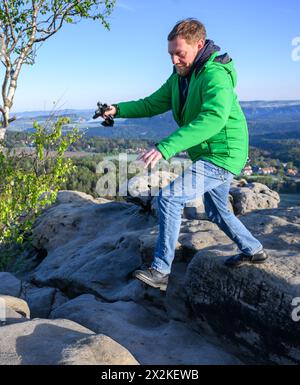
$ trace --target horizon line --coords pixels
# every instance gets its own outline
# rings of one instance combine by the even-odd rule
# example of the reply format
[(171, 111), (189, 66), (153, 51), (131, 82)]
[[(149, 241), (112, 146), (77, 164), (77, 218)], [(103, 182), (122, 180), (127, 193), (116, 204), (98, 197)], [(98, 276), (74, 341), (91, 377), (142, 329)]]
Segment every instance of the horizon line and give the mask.
[[(248, 103), (267, 102), (274, 102), (272, 103), (281, 102), (291, 102), (295, 103), (295, 102), (300, 104), (300, 99), (255, 99), (251, 100), (241, 100), (238, 102), (243, 103)], [(38, 110), (33, 110), (11, 111), (11, 115), (13, 112), (14, 114), (27, 113), (34, 112), (53, 113), (56, 111), (54, 110), (46, 110), (36, 109)], [(69, 111), (67, 110), (76, 111), (80, 110), (87, 111), (94, 111), (94, 109), (92, 108), (74, 108), (70, 107), (68, 108), (60, 109), (55, 112), (64, 111)]]

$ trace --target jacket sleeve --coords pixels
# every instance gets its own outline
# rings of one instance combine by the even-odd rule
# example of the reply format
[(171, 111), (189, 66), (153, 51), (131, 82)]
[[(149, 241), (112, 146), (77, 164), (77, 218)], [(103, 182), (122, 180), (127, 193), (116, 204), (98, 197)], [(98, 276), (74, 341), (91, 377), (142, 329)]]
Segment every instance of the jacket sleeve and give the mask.
[(172, 109), (172, 89), (170, 80), (172, 75), (159, 89), (149, 96), (143, 99), (135, 101), (124, 102), (118, 103), (119, 110), (117, 115), (114, 117), (119, 118), (137, 118), (150, 117), (161, 114), (168, 111)]
[(166, 138), (159, 142), (156, 146), (166, 160), (169, 159), (179, 152), (184, 151), (201, 143), (207, 140), (218, 133), (225, 126), (231, 111), (234, 95), (232, 82), (230, 77), (223, 68), (209, 70), (203, 83), (202, 94), (202, 98), (203, 102), (199, 109), (199, 113), (197, 117), (187, 125), (181, 127)]

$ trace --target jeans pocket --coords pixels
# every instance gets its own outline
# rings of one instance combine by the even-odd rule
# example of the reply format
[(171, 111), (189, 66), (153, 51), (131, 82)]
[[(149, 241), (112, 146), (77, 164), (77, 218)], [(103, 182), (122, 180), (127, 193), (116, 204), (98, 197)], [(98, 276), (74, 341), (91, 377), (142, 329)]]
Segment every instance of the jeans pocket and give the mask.
[(226, 177), (225, 172), (226, 174), (226, 170), (210, 162), (206, 161), (205, 162), (205, 173), (209, 176), (214, 177), (216, 178), (224, 181)]

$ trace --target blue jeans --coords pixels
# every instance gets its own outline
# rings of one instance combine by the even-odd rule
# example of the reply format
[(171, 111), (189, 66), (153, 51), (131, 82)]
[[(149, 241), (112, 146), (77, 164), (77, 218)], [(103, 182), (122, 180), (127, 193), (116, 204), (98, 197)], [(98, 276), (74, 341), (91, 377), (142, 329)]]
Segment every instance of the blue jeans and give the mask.
[(183, 171), (181, 175), (164, 188), (160, 190), (157, 197), (159, 221), (159, 233), (156, 244), (153, 261), (151, 267), (159, 271), (164, 274), (169, 274), (171, 270), (171, 266), (175, 255), (176, 244), (179, 236), (182, 216), (182, 210), (187, 202), (194, 200), (203, 196), (203, 200), (206, 214), (209, 220), (217, 224), (231, 240), (235, 242), (243, 254), (252, 255), (263, 249), (262, 244), (256, 239), (236, 216), (228, 210), (228, 196), (230, 188), (230, 184), (234, 176), (231, 172), (208, 161), (204, 160), (199, 160)]

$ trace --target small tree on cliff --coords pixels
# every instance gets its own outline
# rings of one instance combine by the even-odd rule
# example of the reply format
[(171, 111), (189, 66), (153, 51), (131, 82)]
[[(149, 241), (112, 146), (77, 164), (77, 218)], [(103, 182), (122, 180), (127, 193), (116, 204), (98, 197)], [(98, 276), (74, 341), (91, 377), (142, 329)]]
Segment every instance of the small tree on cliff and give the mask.
[(2, 115), (2, 123), (0, 120), (0, 139), (4, 137), (6, 130), (9, 124), (14, 118), (10, 119), (9, 115), (12, 107), (18, 79), (23, 64), (34, 65), (37, 49), (40, 45), (60, 30), (65, 23), (76, 24), (84, 19), (100, 20), (104, 27), (109, 30), (109, 25), (106, 18), (111, 14), (115, 4), (115, 0), (101, 0), (103, 1), (91, 0), (82, 1), (74, 0), (67, 0), (63, 1), (59, 0), (48, 1), (44, 0), (0, 0), (0, 59), (2, 64), (5, 68), (2, 84), (2, 106), (0, 102), (0, 111)]

